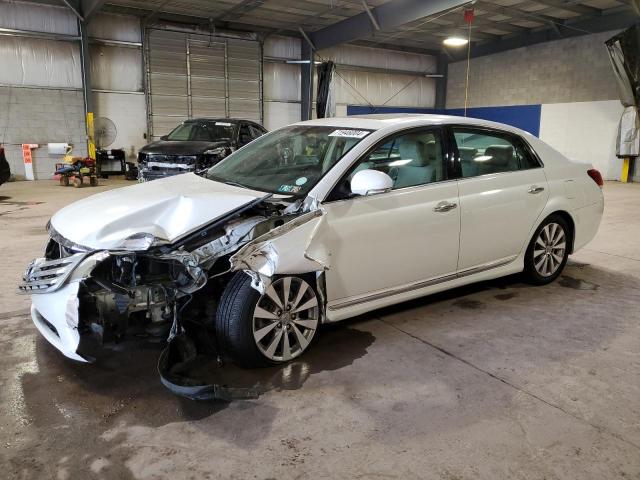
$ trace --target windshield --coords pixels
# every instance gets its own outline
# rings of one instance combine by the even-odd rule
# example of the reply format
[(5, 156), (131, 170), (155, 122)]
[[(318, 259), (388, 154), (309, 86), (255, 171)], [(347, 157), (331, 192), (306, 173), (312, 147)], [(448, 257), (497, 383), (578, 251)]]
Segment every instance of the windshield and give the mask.
[(206, 141), (210, 142), (233, 138), (235, 126), (233, 123), (218, 121), (205, 122), (201, 121), (197, 122), (192, 121), (183, 123), (174, 129), (165, 139), (175, 141)]
[(283, 194), (304, 195), (350, 150), (372, 131), (368, 130), (340, 129), (336, 127), (299, 125), (288, 127), (265, 135), (247, 145), (210, 169), (207, 174), (207, 178), (222, 182), (236, 184), (252, 189)]

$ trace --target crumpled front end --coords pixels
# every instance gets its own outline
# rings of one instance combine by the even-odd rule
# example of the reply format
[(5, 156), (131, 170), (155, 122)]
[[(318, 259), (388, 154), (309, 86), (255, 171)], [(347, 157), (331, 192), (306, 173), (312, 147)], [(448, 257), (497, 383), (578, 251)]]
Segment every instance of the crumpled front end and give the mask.
[(187, 321), (202, 327), (211, 322), (219, 299), (231, 277), (238, 271), (243, 271), (254, 278), (254, 285), (259, 291), (277, 275), (284, 272), (323, 272), (327, 257), (310, 242), (322, 218), (321, 210), (302, 213), (299, 206), (268, 200), (268, 196), (256, 199), (212, 222), (171, 242), (146, 234), (130, 236), (119, 248), (93, 250), (65, 239), (50, 226), (51, 236), (43, 258), (36, 259), (28, 267), (18, 291), (32, 296), (32, 319), (41, 334), (68, 358), (81, 361), (92, 361), (103, 348), (116, 345), (128, 338), (152, 337), (170, 340), (183, 330), (185, 314), (192, 315)]
[(216, 148), (205, 153), (195, 154), (176, 154), (154, 153), (139, 152), (138, 157), (138, 180), (142, 182), (164, 178), (185, 173), (195, 173), (202, 176), (208, 169), (227, 156), (229, 148)]
[(138, 161), (138, 179), (141, 181), (148, 181), (180, 174), (193, 172), (197, 174), (199, 159), (199, 155), (176, 155), (154, 154), (147, 154), (140, 151)]
[[(118, 343), (131, 334), (153, 336), (154, 332), (164, 336), (170, 327), (174, 311), (181, 298), (202, 287), (207, 281), (206, 274), (189, 258), (160, 255), (148, 256), (137, 252), (117, 251), (98, 251), (80, 252), (51, 259), (51, 252), (57, 250), (65, 254), (62, 248), (48, 247), (47, 252), (48, 257), (36, 259), (28, 267), (18, 291), (32, 295), (31, 317), (34, 323), (42, 335), (68, 358), (80, 361), (92, 361), (97, 348)], [(50, 239), (50, 244), (56, 244), (56, 240)]]

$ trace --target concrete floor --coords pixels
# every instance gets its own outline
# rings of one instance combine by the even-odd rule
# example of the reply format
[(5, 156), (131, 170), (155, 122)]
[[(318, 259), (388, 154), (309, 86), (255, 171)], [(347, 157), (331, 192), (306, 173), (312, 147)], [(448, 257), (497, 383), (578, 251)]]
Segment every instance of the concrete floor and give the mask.
[(41, 253), (46, 236), (44, 227), (50, 215), (61, 206), (95, 192), (124, 185), (123, 181), (111, 181), (97, 188), (72, 189), (45, 182), (12, 183), (0, 186), (0, 344), (3, 355), (0, 362), (0, 477), (27, 479), (226, 478), (503, 479), (640, 479), (640, 185), (606, 184), (606, 214), (596, 240), (572, 257), (563, 277), (551, 286), (533, 288), (511, 278), (472, 286), (387, 309), (324, 330), (317, 345), (299, 362), (281, 369), (264, 371), (271, 389), (256, 400), (208, 404), (179, 399), (160, 385), (155, 368), (159, 347), (127, 349), (103, 364), (83, 365), (67, 361), (38, 335), (27, 315), (28, 299), (12, 293), (26, 262)]

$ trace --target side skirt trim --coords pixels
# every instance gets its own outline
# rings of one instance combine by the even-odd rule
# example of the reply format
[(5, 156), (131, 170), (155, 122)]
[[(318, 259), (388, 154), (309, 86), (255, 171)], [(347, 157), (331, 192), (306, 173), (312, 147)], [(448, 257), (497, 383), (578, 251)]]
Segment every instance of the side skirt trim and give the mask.
[(345, 301), (329, 306), (328, 309), (332, 311), (338, 310), (382, 299), (388, 297), (410, 292), (450, 281), (508, 265), (516, 259), (519, 255), (514, 255), (504, 259), (474, 267), (463, 270), (456, 273), (421, 281), (407, 285), (394, 288), (355, 299)]

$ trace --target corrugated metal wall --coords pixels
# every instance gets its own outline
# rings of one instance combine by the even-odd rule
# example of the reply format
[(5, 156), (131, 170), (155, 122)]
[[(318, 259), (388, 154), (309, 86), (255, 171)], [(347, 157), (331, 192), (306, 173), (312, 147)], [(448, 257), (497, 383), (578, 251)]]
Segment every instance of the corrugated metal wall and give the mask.
[(148, 72), (149, 128), (152, 137), (157, 138), (167, 133), (179, 123), (187, 119), (204, 116), (215, 117), (236, 117), (262, 121), (262, 57), (260, 44), (256, 41), (217, 37), (164, 30), (148, 29), (145, 55)]

